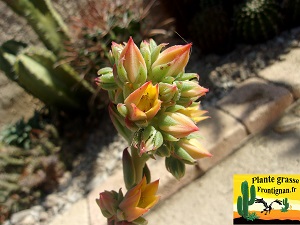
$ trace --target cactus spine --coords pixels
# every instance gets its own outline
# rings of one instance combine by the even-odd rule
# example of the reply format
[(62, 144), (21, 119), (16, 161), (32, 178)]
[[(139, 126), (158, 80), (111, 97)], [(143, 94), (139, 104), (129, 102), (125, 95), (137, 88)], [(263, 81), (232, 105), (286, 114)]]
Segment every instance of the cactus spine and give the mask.
[(282, 204), (283, 202), (284, 207), (282, 207), (281, 212), (287, 212), (289, 207), (288, 199), (286, 198), (284, 198)]
[(4, 2), (16, 13), (26, 19), (28, 23), (33, 29), (47, 48), (57, 54), (62, 52), (64, 49), (64, 41), (69, 39), (69, 32), (66, 26), (60, 16), (55, 10), (52, 5), (51, 0), (1, 0)]
[(243, 196), (238, 196), (237, 203), (237, 208), (239, 215), (240, 215), (245, 218), (247, 218), (249, 214), (248, 207), (248, 206), (253, 204), (255, 200), (256, 194), (255, 188), (254, 185), (251, 185), (250, 190), (250, 201), (249, 198), (249, 192), (248, 183), (247, 181), (243, 181), (241, 185), (241, 192)]

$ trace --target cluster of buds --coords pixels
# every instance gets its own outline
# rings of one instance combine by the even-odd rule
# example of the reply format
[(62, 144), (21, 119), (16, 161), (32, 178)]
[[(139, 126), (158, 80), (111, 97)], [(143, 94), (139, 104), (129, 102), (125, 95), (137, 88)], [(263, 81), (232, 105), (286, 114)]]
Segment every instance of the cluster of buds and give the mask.
[(146, 177), (142, 177), (144, 178), (133, 188), (129, 189), (125, 196), (124, 196), (120, 188), (119, 192), (113, 191), (107, 191), (100, 193), (100, 197), (96, 201), (101, 210), (102, 214), (108, 219), (108, 225), (120, 225), (147, 224), (147, 221), (141, 216), (147, 212), (158, 202), (159, 198), (156, 194), (158, 187), (158, 180), (151, 183), (147, 183)]
[[(145, 163), (149, 158), (164, 157), (167, 170), (172, 173), (178, 180), (185, 174), (185, 164), (194, 164), (198, 158), (211, 156), (198, 140), (197, 132), (199, 129), (196, 123), (207, 118), (206, 111), (200, 109), (199, 97), (205, 95), (208, 90), (199, 85), (199, 76), (195, 73), (185, 73), (185, 68), (189, 60), (191, 44), (173, 46), (161, 51), (167, 44), (157, 45), (154, 40), (144, 41), (140, 44), (140, 49), (130, 37), (127, 43), (122, 44), (112, 43), (112, 49), (110, 53), (110, 59), (113, 67), (107, 67), (99, 70), (96, 82), (102, 89), (107, 90), (110, 99), (109, 112), (112, 122), (118, 131), (128, 142), (132, 149), (131, 155), (125, 150), (123, 156), (124, 181), (128, 190), (136, 187), (143, 177), (147, 177), (149, 170)], [(129, 221), (125, 212), (124, 220)], [(113, 218), (119, 214), (114, 211)]]

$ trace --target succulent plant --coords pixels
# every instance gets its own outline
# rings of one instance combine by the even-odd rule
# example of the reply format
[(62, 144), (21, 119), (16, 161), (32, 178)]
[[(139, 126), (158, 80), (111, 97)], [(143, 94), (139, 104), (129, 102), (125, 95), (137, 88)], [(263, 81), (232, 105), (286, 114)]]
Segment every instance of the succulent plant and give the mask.
[(10, 126), (3, 130), (0, 134), (0, 141), (1, 141), (6, 144), (11, 145), (13, 145), (24, 148), (25, 149), (29, 149), (31, 144), (30, 135), (32, 128), (30, 125), (25, 123), (24, 119), (20, 119), (22, 120), (17, 121), (14, 125)]
[(64, 49), (63, 42), (69, 39), (69, 32), (67, 27), (61, 18), (52, 5), (51, 0), (13, 0), (15, 1), (7, 0), (1, 0), (4, 2), (16, 13), (21, 16), (25, 18), (27, 22), (33, 29), (47, 48), (57, 54), (61, 53)]
[(61, 109), (69, 110), (71, 109), (86, 110), (90, 99), (94, 92), (94, 88), (86, 81), (80, 78), (79, 74), (70, 66), (66, 64), (61, 65), (57, 65), (57, 57), (50, 51), (44, 48), (32, 47), (25, 47), (26, 45), (20, 42), (12, 41), (7, 41), (0, 48), (0, 60), (1, 64), (0, 68), (4, 71), (9, 78), (15, 81), (28, 92), (48, 105), (55, 106)]
[(11, 214), (20, 210), (27, 208), (38, 201), (43, 194), (53, 190), (57, 187), (58, 179), (62, 176), (64, 169), (64, 165), (59, 159), (59, 154), (60, 148), (58, 145), (56, 130), (53, 126), (47, 125), (38, 133), (36, 139), (32, 141), (32, 144), (29, 149), (23, 149), (10, 145), (0, 143), (0, 206), (1, 212), (0, 223), (7, 219)]
[(235, 14), (235, 29), (237, 37), (241, 41), (249, 43), (256, 43), (268, 40), (278, 34), (281, 28), (282, 22), (282, 17), (280, 5), (278, 4), (276, 0), (246, 0), (237, 10)]
[(101, 1), (89, 0), (79, 11), (79, 16), (70, 18), (70, 29), (72, 33), (72, 40), (66, 43), (66, 52), (64, 55), (62, 62), (69, 62), (74, 68), (80, 72), (82, 76), (93, 83), (98, 70), (102, 67), (110, 65), (110, 63), (107, 58), (109, 50), (112, 42), (122, 42), (131, 36), (140, 41), (145, 38), (158, 34), (164, 34), (167, 32), (162, 29), (154, 29), (156, 24), (153, 24), (152, 20), (146, 19), (155, 1), (151, 1), (148, 5), (144, 6), (142, 0), (132, 0), (128, 1), (124, 0), (118, 1), (113, 1), (105, 0)]
[(227, 14), (220, 4), (219, 6), (206, 7), (201, 11), (195, 15), (190, 24), (188, 28), (192, 41), (197, 45), (198, 45), (203, 53), (208, 53), (212, 52), (219, 53), (227, 51), (230, 49), (231, 27), (230, 20)]

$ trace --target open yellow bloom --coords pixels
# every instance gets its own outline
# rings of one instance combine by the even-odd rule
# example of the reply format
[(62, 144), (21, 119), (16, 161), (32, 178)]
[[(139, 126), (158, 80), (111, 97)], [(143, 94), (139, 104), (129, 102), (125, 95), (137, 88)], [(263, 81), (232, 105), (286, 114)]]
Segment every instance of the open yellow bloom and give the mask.
[(147, 212), (158, 202), (160, 197), (156, 195), (157, 190), (158, 188), (159, 180), (155, 181), (151, 183), (147, 184), (146, 179), (146, 177), (143, 177), (143, 178), (139, 184), (138, 184), (127, 192), (124, 198), (120, 204), (119, 207), (123, 213), (124, 219), (130, 222), (138, 218)]
[[(158, 84), (154, 85), (153, 86), (151, 81), (144, 83), (140, 88), (139, 88), (133, 92), (126, 98), (124, 102), (128, 112), (127, 116), (129, 120), (133, 121), (150, 120), (156, 115), (159, 110), (161, 106), (161, 102), (158, 98), (159, 90)], [(120, 108), (120, 105), (118, 105), (118, 108)]]

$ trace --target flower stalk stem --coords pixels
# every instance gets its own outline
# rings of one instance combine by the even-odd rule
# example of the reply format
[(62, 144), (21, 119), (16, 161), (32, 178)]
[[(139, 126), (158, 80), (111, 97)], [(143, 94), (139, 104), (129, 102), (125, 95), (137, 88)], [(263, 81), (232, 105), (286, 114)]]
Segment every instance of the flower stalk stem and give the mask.
[(131, 149), (131, 154), (135, 170), (136, 178), (135, 182), (136, 184), (140, 182), (142, 180), (143, 176), (143, 170), (145, 165), (147, 161), (150, 157), (146, 154), (142, 154), (141, 157), (138, 152), (140, 151), (136, 148), (132, 146)]

